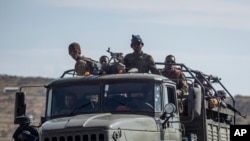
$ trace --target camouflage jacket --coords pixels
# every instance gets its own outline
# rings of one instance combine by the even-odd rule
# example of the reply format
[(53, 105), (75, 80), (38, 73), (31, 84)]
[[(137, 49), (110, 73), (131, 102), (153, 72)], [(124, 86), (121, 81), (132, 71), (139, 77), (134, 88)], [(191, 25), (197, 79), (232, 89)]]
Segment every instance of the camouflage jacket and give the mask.
[(182, 95), (183, 94), (188, 92), (189, 85), (188, 87), (187, 81), (185, 76), (181, 71), (180, 69), (175, 68), (175, 69), (170, 71), (164, 70), (160, 73), (164, 76), (170, 79), (176, 83), (177, 90), (178, 89), (182, 91)]
[(84, 75), (85, 73), (85, 71), (86, 73), (89, 69), (87, 65), (87, 63), (84, 59), (80, 59), (76, 61), (75, 66), (75, 70), (77, 75)]
[(95, 69), (92, 62), (93, 60), (89, 58), (83, 57), (83, 56), (77, 60), (75, 64), (75, 70), (77, 75), (85, 75), (86, 72), (90, 73), (88, 74), (93, 74), (95, 73), (94, 70)]
[(137, 68), (139, 73), (149, 73), (149, 71), (154, 74), (160, 74), (156, 67), (154, 60), (152, 56), (142, 52), (139, 54), (131, 53), (126, 55), (124, 58), (124, 63), (126, 67), (126, 71), (130, 70), (132, 68)]
[(102, 65), (100, 72), (100, 74), (113, 74), (124, 73), (125, 71), (125, 65), (121, 63), (117, 62), (114, 63)]

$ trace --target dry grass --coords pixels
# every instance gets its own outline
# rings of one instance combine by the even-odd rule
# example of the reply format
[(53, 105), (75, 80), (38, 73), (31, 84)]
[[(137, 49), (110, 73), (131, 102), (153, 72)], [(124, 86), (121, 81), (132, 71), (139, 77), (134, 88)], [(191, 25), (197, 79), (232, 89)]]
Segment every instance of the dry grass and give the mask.
[[(15, 93), (13, 92), (3, 93), (3, 91), (4, 87), (19, 87), (25, 85), (43, 85), (48, 83), (48, 82), (53, 79), (46, 78), (42, 78), (38, 77), (39, 78), (27, 77), (28, 78), (21, 77), (2, 75), (0, 75), (0, 128), (0, 140), (3, 141), (13, 141), (12, 136), (15, 130), (18, 126), (19, 125), (14, 125), (14, 113), (15, 97)], [(40, 93), (44, 91), (40, 88), (34, 88), (25, 90), (26, 92), (26, 108), (27, 106), (26, 114), (34, 115), (34, 119), (33, 124), (38, 125), (40, 121), (40, 115), (44, 115), (45, 95), (42, 93)]]

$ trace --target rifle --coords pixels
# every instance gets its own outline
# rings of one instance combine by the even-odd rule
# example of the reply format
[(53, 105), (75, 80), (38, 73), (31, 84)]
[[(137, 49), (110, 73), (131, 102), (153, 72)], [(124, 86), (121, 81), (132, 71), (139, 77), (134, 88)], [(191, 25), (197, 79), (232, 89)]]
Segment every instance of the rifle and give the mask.
[(227, 103), (225, 103), (228, 109), (233, 110), (231, 111), (235, 112), (241, 116), (241, 117), (246, 118), (248, 116), (246, 115), (242, 115), (240, 111), (235, 108), (231, 105)]
[(109, 59), (109, 63), (110, 63), (112, 59), (114, 62), (114, 63), (118, 62), (122, 62), (123, 58), (123, 53), (119, 53), (113, 52), (110, 51), (110, 47), (109, 46), (107, 52), (110, 53), (111, 58)]
[(229, 104), (223, 101), (225, 100), (223, 99), (227, 98), (223, 95), (218, 95), (217, 97), (221, 98), (220, 99), (220, 104), (225, 108), (227, 108), (231, 110), (239, 115), (244, 118), (248, 117), (246, 116), (248, 115), (242, 115), (242, 113), (237, 109), (230, 104)]
[(208, 100), (214, 98), (219, 99), (219, 103), (222, 107), (227, 108), (231, 110), (239, 115), (244, 118), (248, 117), (246, 116), (248, 115), (242, 115), (242, 113), (230, 104), (227, 103), (223, 100), (226, 98), (225, 95), (219, 95), (215, 96), (205, 96), (205, 99)]

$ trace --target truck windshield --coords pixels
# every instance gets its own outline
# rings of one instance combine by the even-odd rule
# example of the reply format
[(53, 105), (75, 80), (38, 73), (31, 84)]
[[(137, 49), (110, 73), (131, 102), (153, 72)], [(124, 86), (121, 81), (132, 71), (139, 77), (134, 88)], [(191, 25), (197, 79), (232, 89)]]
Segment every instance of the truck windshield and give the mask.
[(117, 83), (115, 84), (109, 84), (105, 85), (104, 102), (104, 110), (107, 111), (118, 111), (145, 112), (150, 112), (159, 111), (161, 108), (160, 91), (160, 87), (157, 85), (153, 83)]
[(83, 113), (95, 112), (99, 110), (100, 89), (100, 85), (73, 85), (75, 86), (57, 87), (52, 89), (52, 115), (56, 116), (61, 115), (72, 115), (76, 114)]
[(48, 101), (48, 109), (51, 113), (52, 116), (69, 116), (79, 114), (99, 112), (145, 112), (157, 112), (161, 110), (161, 106), (160, 85), (153, 83), (146, 83), (131, 82), (127, 83), (111, 83), (103, 85), (98, 84), (90, 85), (78, 85), (70, 86), (56, 87), (50, 90), (49, 94), (51, 95), (51, 100)]

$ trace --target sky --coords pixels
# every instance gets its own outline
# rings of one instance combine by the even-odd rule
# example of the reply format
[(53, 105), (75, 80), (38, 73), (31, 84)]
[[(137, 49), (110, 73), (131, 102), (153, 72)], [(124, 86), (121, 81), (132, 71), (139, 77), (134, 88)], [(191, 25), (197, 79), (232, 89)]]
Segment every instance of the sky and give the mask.
[(176, 57), (176, 61), (185, 65), (195, 70), (199, 70), (207, 74), (211, 74), (220, 77), (223, 84), (230, 92), (233, 95), (243, 95), (250, 96), (249, 90), (250, 68), (250, 0), (205, 0), (203, 1), (197, 0), (114, 0), (26, 0), (0, 0), (0, 74), (20, 76), (27, 76), (57, 78), (60, 77), (63, 72), (74, 67), (74, 60), (68, 55), (68, 45), (73, 42), (77, 42), (81, 45), (82, 51), (82, 55), (98, 60), (101, 55), (109, 55), (106, 51), (109, 46), (112, 52), (122, 52), (124, 55), (132, 52), (130, 44), (132, 34), (140, 35), (144, 43), (143, 52), (147, 53), (153, 56), (155, 62), (163, 62), (167, 55), (172, 54)]

